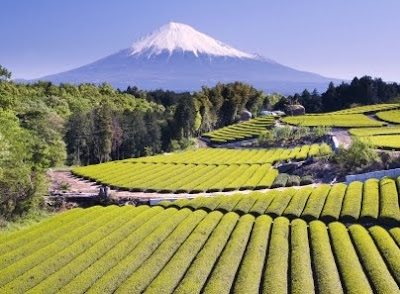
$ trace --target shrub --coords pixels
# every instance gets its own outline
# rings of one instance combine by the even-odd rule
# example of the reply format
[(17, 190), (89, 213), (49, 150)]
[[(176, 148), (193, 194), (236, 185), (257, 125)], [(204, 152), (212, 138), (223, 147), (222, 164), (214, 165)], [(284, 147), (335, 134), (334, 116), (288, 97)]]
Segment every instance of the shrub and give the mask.
[(289, 218), (290, 219), (294, 218), (299, 217), (303, 211), (307, 201), (314, 188), (310, 187), (306, 187), (304, 188), (298, 189), (292, 197), (290, 202), (283, 213), (284, 216)]
[(314, 136), (317, 138), (321, 138), (331, 133), (332, 129), (331, 127), (325, 126), (316, 126), (318, 127), (314, 127), (313, 130)]
[(400, 228), (398, 227), (394, 228), (391, 228), (389, 231), (391, 235), (395, 241), (398, 245), (400, 248)]
[(325, 203), (323, 210), (321, 214), (321, 220), (328, 222), (334, 221), (339, 219), (345, 194), (346, 193), (347, 185), (339, 183), (332, 186), (331, 190), (330, 190)]
[[(17, 293), (24, 292), (32, 288), (41, 282), (50, 275), (54, 273), (75, 258), (81, 254), (97, 242), (112, 232), (128, 220), (124, 216), (126, 212), (121, 214), (120, 210), (114, 206), (113, 209), (108, 213), (104, 214), (98, 218), (90, 226), (86, 226), (87, 231), (75, 242), (66, 248), (65, 247), (65, 242), (58, 244), (63, 250), (56, 251), (51, 257), (44, 260), (37, 266), (32, 261), (33, 257), (37, 260), (42, 258), (45, 256), (43, 251), (37, 251), (32, 255), (30, 256), (30, 260), (24, 259), (20, 264), (16, 263), (12, 265), (16, 271), (12, 272), (15, 274), (19, 271), (20, 275), (3, 287), (2, 291), (5, 293)], [(11, 279), (10, 268), (7, 268), (7, 275), (2, 274), (2, 283), (6, 282), (4, 276)]]
[(363, 183), (356, 181), (349, 184), (347, 188), (343, 203), (342, 210), (339, 217), (345, 221), (354, 221), (358, 219), (360, 215), (363, 193)]
[(233, 283), (235, 276), (248, 242), (254, 221), (254, 217), (250, 215), (246, 215), (241, 217), (231, 237), (224, 250), (219, 258), (218, 262), (212, 272), (204, 291), (210, 293), (230, 293), (230, 289)]
[(279, 174), (275, 179), (272, 185), (271, 184), (271, 188), (285, 187), (289, 179), (289, 175), (284, 173), (280, 174)]
[[(249, 211), (249, 213), (251, 213), (257, 215), (264, 214), (264, 213), (270, 204), (273, 200), (276, 194), (272, 191), (269, 191), (269, 192), (261, 194), (261, 193), (256, 195), (259, 197), (257, 197), (258, 199)], [(260, 192), (256, 192), (254, 193), (258, 193)]]
[(358, 139), (359, 138), (353, 138), (353, 141), (349, 148), (347, 149), (340, 147), (337, 155), (336, 156), (336, 161), (345, 168), (352, 171), (355, 167), (360, 167), (367, 164), (371, 163), (378, 158), (377, 153), (372, 149), (370, 144), (367, 141)]
[(368, 274), (369, 279), (371, 280), (377, 293), (395, 293), (399, 291), (398, 286), (395, 281), (392, 277), (386, 265), (367, 230), (360, 225), (356, 224), (349, 227), (349, 231), (361, 262), (365, 270)]
[(274, 222), (272, 229), (270, 244), (266, 264), (266, 268), (264, 276), (264, 282), (262, 286), (263, 293), (287, 293), (288, 287), (288, 279), (289, 257), (289, 220), (283, 217), (279, 217)]
[(396, 221), (400, 221), (400, 215), (398, 195), (395, 181), (390, 178), (382, 178), (379, 184), (380, 186), (380, 212), (379, 217), (384, 221), (391, 222)]
[[(127, 292), (142, 293), (148, 287), (153, 280), (155, 283), (149, 290), (150, 293), (170, 293), (167, 288), (168, 287), (173, 289), (185, 272), (181, 269), (190, 265), (190, 253), (194, 253), (202, 247), (199, 244), (206, 242), (206, 236), (210, 233), (220, 218), (212, 219), (217, 213), (210, 215), (212, 217), (206, 218), (207, 214), (204, 210), (197, 210), (184, 220), (179, 225), (152, 254), (148, 259), (144, 261), (138, 269), (126, 280), (121, 284), (115, 293), (129, 293)], [(161, 279), (154, 280), (161, 271), (167, 263), (170, 271), (159, 276)], [(169, 263), (173, 256), (181, 256), (180, 260)], [(169, 285), (164, 287), (166, 279)], [(162, 285), (160, 288), (160, 281)]]
[(381, 253), (386, 261), (394, 277), (398, 284), (400, 284), (400, 251), (397, 245), (388, 232), (383, 228), (379, 226), (374, 226), (370, 228), (369, 227), (369, 231)]
[(253, 205), (254, 205), (257, 200), (258, 199), (251, 194), (249, 195), (244, 195), (242, 198), (234, 208), (234, 211), (240, 214), (243, 214), (248, 213), (248, 212)]
[(40, 293), (56, 293), (64, 286), (78, 275), (84, 270), (89, 267), (101, 257), (123, 240), (130, 234), (132, 229), (137, 228), (140, 224), (136, 218), (139, 215), (149, 207), (143, 207), (136, 208), (130, 207), (130, 210), (124, 215), (124, 219), (127, 221), (109, 235), (102, 239), (86, 250), (84, 254), (82, 254), (56, 272), (51, 275), (38, 285), (29, 291)]
[(305, 185), (309, 185), (314, 183), (313, 177), (310, 175), (305, 175), (307, 176), (303, 176), (300, 181), (300, 185), (302, 186)]
[(294, 186), (299, 186), (300, 184), (300, 177), (296, 175), (290, 175), (286, 185), (287, 187)]
[(223, 249), (237, 223), (239, 216), (235, 213), (229, 213), (224, 216), (203, 247), (189, 268), (179, 285), (175, 290), (174, 293), (200, 293)]
[(269, 240), (269, 234), (272, 224), (272, 220), (269, 216), (263, 215), (256, 219), (249, 243), (240, 268), (234, 288), (234, 293), (251, 293), (258, 294), (261, 281), (266, 254)]
[(329, 229), (333, 250), (335, 254), (339, 270), (343, 280), (343, 286), (347, 293), (373, 293), (367, 277), (364, 272), (347, 230), (346, 226), (338, 222), (334, 222), (329, 225)]
[(283, 191), (271, 191), (276, 193), (276, 195), (271, 203), (266, 210), (265, 213), (274, 216), (274, 217), (282, 215), (283, 212), (287, 207), (292, 198), (292, 197), (296, 191), (295, 189), (291, 188), (290, 189), (286, 189)]
[(319, 221), (312, 221), (309, 226), (310, 230), (310, 234), (312, 251), (312, 258), (315, 271), (316, 285), (319, 293), (343, 293), (343, 290), (338, 270), (337, 269), (335, 260), (333, 255), (327, 230), (325, 224)]
[(309, 197), (305, 208), (301, 216), (303, 218), (308, 221), (318, 219), (321, 213), (325, 203), (325, 201), (329, 192), (331, 188), (329, 185), (323, 185), (319, 186), (315, 189), (313, 191)]
[(375, 179), (368, 179), (364, 184), (363, 188), (363, 192), (362, 207), (360, 217), (361, 219), (372, 220), (377, 219), (379, 215), (379, 197), (380, 199), (379, 190), (379, 180)]
[[(178, 226), (182, 222), (192, 213), (189, 209), (183, 209), (177, 212), (172, 208), (172, 216), (156, 227), (152, 227), (150, 231), (145, 232), (143, 239), (139, 239), (139, 243), (136, 241), (132, 244), (123, 244), (132, 250), (127, 252), (124, 250), (125, 254), (120, 258), (118, 263), (111, 268), (96, 281), (86, 293), (106, 293), (113, 292), (134, 272), (140, 267), (145, 260), (147, 260), (160, 245)], [(114, 254), (119, 254), (119, 252), (114, 252)], [(114, 256), (110, 256), (112, 261)], [(171, 209), (167, 209), (168, 212)]]
[(308, 230), (306, 222), (300, 219), (294, 219), (291, 224), (291, 256), (290, 254), (291, 261), (291, 293), (295, 294), (310, 293), (315, 293), (314, 284), (313, 274), (311, 264), (311, 257), (308, 236)]
[(329, 145), (325, 143), (324, 143), (320, 145), (319, 150), (319, 154), (320, 156), (329, 155), (333, 153), (333, 152), (330, 145)]

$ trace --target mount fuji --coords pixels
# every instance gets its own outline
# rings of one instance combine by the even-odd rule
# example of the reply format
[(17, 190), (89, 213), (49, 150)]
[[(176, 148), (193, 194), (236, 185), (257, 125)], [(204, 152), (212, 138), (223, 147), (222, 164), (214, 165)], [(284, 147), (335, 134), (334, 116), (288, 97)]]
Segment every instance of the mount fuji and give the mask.
[(132, 46), (102, 59), (75, 69), (43, 77), (37, 80), (45, 80), (57, 83), (67, 82), (72, 83), (98, 83), (107, 82), (116, 87), (123, 89), (129, 86), (136, 86), (142, 89), (157, 89), (161, 88), (170, 90), (185, 91), (199, 90), (203, 85), (212, 86), (219, 82), (231, 82), (238, 81), (245, 82), (268, 92), (277, 92), (288, 94), (301, 91), (306, 88), (311, 90), (315, 88), (320, 91), (326, 90), (328, 83), (341, 81), (325, 77), (320, 75), (291, 68), (256, 54), (247, 53), (231, 47), (184, 24), (171, 22), (132, 44)]

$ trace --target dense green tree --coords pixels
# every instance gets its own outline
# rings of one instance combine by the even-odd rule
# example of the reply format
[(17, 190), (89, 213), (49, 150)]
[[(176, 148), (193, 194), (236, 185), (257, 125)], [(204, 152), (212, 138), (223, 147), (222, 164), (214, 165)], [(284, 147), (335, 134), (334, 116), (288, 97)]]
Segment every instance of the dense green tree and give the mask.
[(178, 105), (177, 105), (174, 117), (175, 133), (175, 139), (188, 139), (193, 135), (195, 127), (195, 122), (196, 116), (194, 102), (192, 97), (188, 96), (186, 99), (184, 98), (180, 100)]
[(93, 149), (95, 160), (100, 163), (109, 161), (111, 158), (110, 156), (112, 148), (113, 129), (112, 128), (112, 115), (110, 106), (105, 99), (99, 106), (94, 109), (93, 118), (94, 133), (93, 140)]
[(1, 78), (8, 80), (6, 79), (10, 79), (12, 75), (12, 73), (4, 67), (0, 65), (0, 79), (3, 79)]

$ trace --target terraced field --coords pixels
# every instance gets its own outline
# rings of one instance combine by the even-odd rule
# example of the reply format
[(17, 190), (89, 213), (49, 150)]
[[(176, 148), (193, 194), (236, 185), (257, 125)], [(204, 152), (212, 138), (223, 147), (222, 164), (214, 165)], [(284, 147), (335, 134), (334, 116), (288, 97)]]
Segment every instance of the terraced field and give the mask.
[(278, 173), (276, 169), (271, 168), (271, 164), (277, 161), (290, 159), (301, 160), (311, 156), (325, 155), (332, 152), (329, 146), (325, 145), (307, 145), (292, 149), (248, 150), (213, 149), (203, 149), (168, 155), (162, 155), (118, 161), (72, 169), (74, 174), (112, 187), (133, 191), (146, 191), (150, 192), (157, 191), (161, 192), (194, 193), (270, 188)]
[(285, 117), (281, 119), (285, 123), (293, 125), (314, 127), (319, 126), (338, 127), (347, 128), (370, 127), (377, 127), (386, 125), (382, 122), (371, 119), (365, 115), (361, 114), (319, 114), (317, 115), (309, 115), (297, 116)]
[(380, 127), (376, 128), (360, 128), (350, 129), (349, 132), (351, 135), (356, 136), (362, 137), (363, 136), (368, 136), (385, 135), (389, 135), (393, 134), (400, 135), (400, 127)]
[(227, 143), (253, 138), (257, 137), (269, 127), (273, 126), (275, 123), (275, 118), (272, 116), (264, 116), (255, 119), (221, 128), (217, 130), (207, 133), (203, 134), (203, 137), (210, 139), (211, 142), (216, 144)]
[(362, 137), (366, 140), (373, 146), (380, 149), (395, 150), (400, 150), (400, 135), (375, 135), (377, 136)]
[(373, 105), (367, 105), (358, 107), (350, 108), (333, 112), (327, 113), (325, 114), (335, 114), (333, 115), (342, 114), (357, 114), (374, 113), (380, 111), (396, 109), (400, 108), (400, 104), (377, 104)]
[(394, 110), (390, 111), (386, 111), (378, 112), (376, 115), (379, 119), (392, 123), (400, 124), (400, 110)]
[(73, 209), (27, 229), (14, 233), (0, 236), (0, 293), (187, 293), (371, 293), (399, 293), (400, 273), (400, 227), (386, 228), (376, 225), (366, 228), (358, 224), (353, 224), (348, 227), (339, 222), (331, 222), (328, 226), (317, 219), (308, 223), (300, 218), (293, 219), (248, 213), (225, 212), (221, 209), (208, 212), (202, 209), (149, 207), (145, 206), (135, 207), (130, 206), (120, 207), (111, 206), (85, 209)]
[(378, 222), (384, 224), (397, 224), (400, 220), (399, 199), (396, 184), (400, 187), (400, 177), (396, 180), (385, 178), (381, 180), (373, 179), (368, 180), (364, 183), (360, 182), (353, 182), (347, 186), (346, 184), (323, 185), (316, 187), (306, 187), (298, 189), (292, 188), (281, 190), (271, 190), (265, 193), (257, 192), (246, 194), (235, 194), (231, 196), (197, 197), (193, 200), (185, 199), (180, 199), (173, 202), (169, 201), (162, 201), (157, 204), (165, 208), (172, 207), (198, 209), (204, 209), (208, 211), (220, 210), (226, 212), (235, 212), (239, 214), (250, 213), (256, 215), (266, 214), (273, 217), (284, 216), (290, 219), (299, 218), (309, 221), (320, 219), (325, 222), (339, 221), (348, 222)]

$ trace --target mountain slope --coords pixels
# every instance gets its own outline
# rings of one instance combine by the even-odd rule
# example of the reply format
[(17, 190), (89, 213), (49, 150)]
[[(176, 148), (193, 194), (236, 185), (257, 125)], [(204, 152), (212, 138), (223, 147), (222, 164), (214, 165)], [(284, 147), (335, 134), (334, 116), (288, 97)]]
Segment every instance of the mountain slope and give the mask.
[(312, 73), (300, 71), (283, 65), (255, 54), (251, 54), (238, 50), (197, 31), (190, 26), (172, 22), (160, 28), (149, 35), (137, 41), (130, 47), (87, 65), (68, 71), (44, 77), (40, 80), (49, 80), (56, 83), (65, 82), (79, 83), (88, 82), (95, 83), (108, 82), (119, 88), (125, 88), (129, 85), (135, 85), (140, 88), (147, 89), (163, 88), (173, 90), (197, 90), (203, 85), (214, 85), (219, 82), (243, 81), (268, 91), (278, 91), (284, 93), (291, 93), (295, 91), (301, 91), (305, 88), (324, 90), (330, 81), (338, 82), (338, 80), (328, 78)]

